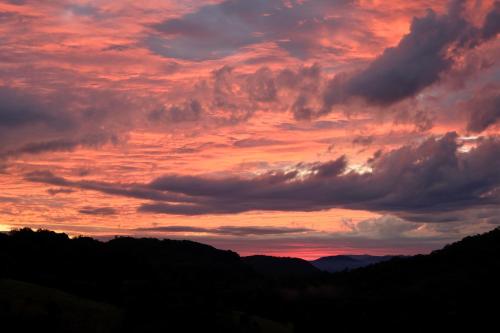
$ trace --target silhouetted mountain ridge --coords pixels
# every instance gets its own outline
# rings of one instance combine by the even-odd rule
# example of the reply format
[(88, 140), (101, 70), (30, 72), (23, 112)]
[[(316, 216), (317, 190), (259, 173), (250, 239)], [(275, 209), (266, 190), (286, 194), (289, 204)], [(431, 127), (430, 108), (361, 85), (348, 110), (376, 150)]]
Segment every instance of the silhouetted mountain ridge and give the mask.
[[(469, 237), (426, 255), (400, 257), (352, 270), (332, 274), (320, 272), (308, 262), (301, 259), (262, 256), (240, 257), (234, 252), (218, 250), (210, 246), (194, 242), (122, 237), (104, 242), (85, 237), (73, 238), (52, 232), (25, 229), (0, 235), (0, 319), (6, 331), (97, 332), (147, 332), (170, 331), (195, 332), (205, 331), (228, 332), (319, 332), (325, 331), (348, 332), (370, 329), (390, 331), (421, 331), (429, 329), (468, 329), (478, 331), (480, 325), (496, 325), (497, 309), (495, 305), (500, 297), (500, 228), (481, 235)], [(351, 263), (356, 257), (347, 256), (339, 258)]]
[(276, 277), (299, 277), (312, 276), (320, 274), (320, 271), (309, 262), (302, 259), (290, 257), (277, 257), (261, 255), (242, 257), (243, 262), (247, 264), (257, 272), (261, 274)]
[(336, 255), (334, 256), (330, 256), (322, 257), (312, 261), (311, 262), (312, 265), (320, 270), (332, 273), (337, 272), (359, 268), (374, 264), (392, 259), (397, 256), (382, 256), (360, 255)]

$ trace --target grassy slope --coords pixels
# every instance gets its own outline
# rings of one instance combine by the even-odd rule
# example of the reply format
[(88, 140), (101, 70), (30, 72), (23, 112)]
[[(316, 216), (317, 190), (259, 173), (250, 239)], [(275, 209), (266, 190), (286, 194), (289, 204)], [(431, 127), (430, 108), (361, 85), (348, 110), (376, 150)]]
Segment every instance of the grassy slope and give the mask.
[(23, 331), (27, 330), (42, 331), (49, 329), (53, 331), (63, 327), (66, 332), (112, 332), (118, 329), (121, 318), (121, 312), (114, 306), (85, 299), (51, 288), (44, 287), (29, 283), (5, 279), (0, 279), (0, 321), (5, 332)]

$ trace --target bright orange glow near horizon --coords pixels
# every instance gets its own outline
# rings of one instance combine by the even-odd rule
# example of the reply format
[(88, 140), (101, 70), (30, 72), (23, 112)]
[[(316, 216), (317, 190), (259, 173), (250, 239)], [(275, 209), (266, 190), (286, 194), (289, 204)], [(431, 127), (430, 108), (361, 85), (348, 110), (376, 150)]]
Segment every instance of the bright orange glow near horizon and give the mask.
[(427, 252), (467, 235), (490, 229), (499, 223), (499, 180), (495, 167), (500, 164), (498, 130), (500, 101), (499, 29), (500, 7), (499, 1), (342, 1), (300, 0), (142, 1), (81, 0), (49, 2), (29, 0), (0, 0), (0, 231), (23, 227), (41, 228), (102, 238), (125, 235), (196, 240), (245, 255), (258, 254), (312, 258), (336, 254), (410, 254)]

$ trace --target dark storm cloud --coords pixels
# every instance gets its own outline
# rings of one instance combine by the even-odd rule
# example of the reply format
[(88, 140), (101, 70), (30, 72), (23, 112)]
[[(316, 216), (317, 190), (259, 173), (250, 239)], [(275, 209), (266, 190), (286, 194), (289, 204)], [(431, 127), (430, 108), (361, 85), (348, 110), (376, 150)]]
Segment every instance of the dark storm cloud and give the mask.
[(206, 228), (186, 226), (160, 226), (162, 227), (141, 228), (135, 229), (135, 231), (148, 232), (180, 233), (184, 232), (195, 233), (203, 233), (233, 236), (246, 236), (255, 235), (259, 236), (268, 235), (275, 235), (292, 234), (308, 232), (313, 230), (305, 228), (275, 227), (246, 226), (248, 227), (227, 226), (223, 226), (215, 228)]
[(250, 2), (245, 0), (227, 0), (220, 3), (207, 5), (202, 7), (196, 11), (177, 18), (169, 19), (151, 26), (152, 32), (146, 40), (146, 44), (152, 51), (164, 56), (198, 61), (212, 59), (217, 59), (234, 54), (242, 47), (264, 42), (273, 42), (293, 56), (302, 59), (306, 58), (318, 52), (327, 53), (338, 53), (339, 49), (323, 46), (312, 37), (318, 31), (336, 31), (342, 27), (355, 25), (354, 18), (348, 19), (344, 16), (330, 17), (326, 13), (351, 7), (353, 1), (311, 1), (303, 2), (294, 0), (287, 2), (279, 0), (255, 0)]
[(495, 37), (500, 31), (500, 2), (496, 1), (493, 9), (487, 16), (485, 20), (485, 22), (481, 32), (482, 32), (482, 37), (485, 39), (489, 39)]
[(185, 202), (191, 200), (184, 196), (173, 193), (166, 193), (152, 189), (143, 184), (121, 184), (90, 181), (74, 181), (61, 177), (55, 175), (49, 171), (35, 171), (27, 174), (25, 178), (30, 181), (43, 183), (63, 187), (70, 187), (88, 190), (92, 190), (108, 194), (136, 198), (141, 199), (176, 202), (180, 201)]
[(203, 142), (205, 143), (188, 144), (175, 148), (170, 151), (170, 153), (177, 154), (190, 154), (199, 153), (205, 150), (213, 148), (223, 148), (228, 147), (228, 145), (223, 143), (211, 142)]
[(118, 139), (114, 135), (110, 135), (105, 133), (95, 133), (97, 134), (90, 135), (77, 139), (59, 139), (48, 141), (34, 142), (26, 144), (18, 148), (0, 153), (0, 159), (14, 157), (25, 154), (39, 154), (48, 152), (65, 151), (72, 151), (81, 146), (90, 147), (97, 147), (109, 142), (116, 143)]
[(327, 81), (327, 77), (318, 64), (309, 65), (300, 66), (294, 70), (288, 69), (273, 71), (266, 67), (261, 67), (252, 72), (246, 72), (238, 71), (238, 67), (226, 65), (213, 70), (208, 77), (195, 84), (189, 95), (182, 96), (185, 102), (178, 102), (174, 104), (160, 107), (147, 114), (151, 124), (176, 124), (188, 122), (209, 123), (225, 126), (243, 122), (260, 112), (285, 112), (294, 106), (294, 111), (298, 108), (307, 109), (314, 105), (322, 104), (322, 89)]
[(318, 130), (339, 129), (346, 128), (350, 121), (344, 120), (337, 120), (333, 121), (329, 120), (322, 120), (318, 121), (315, 121), (303, 123), (282, 123), (276, 126), (278, 129), (288, 131), (314, 131)]
[(496, 85), (491, 87), (482, 89), (480, 93), (469, 102), (467, 106), (467, 113), (469, 114), (469, 118), (467, 126), (467, 129), (472, 132), (481, 132), (491, 126), (497, 124), (500, 119), (500, 86)]
[(385, 212), (408, 216), (436, 212), (447, 212), (498, 205), (500, 197), (500, 141), (494, 138), (484, 139), (468, 152), (461, 151), (456, 133), (449, 133), (441, 138), (431, 138), (416, 146), (405, 146), (384, 154), (379, 153), (367, 162), (373, 172), (359, 173), (347, 170), (347, 160), (343, 157), (325, 163), (299, 164), (289, 171), (273, 171), (251, 178), (234, 177), (214, 178), (199, 176), (165, 175), (145, 184), (117, 184), (82, 181), (69, 181), (46, 172), (32, 173), (26, 176), (28, 180), (59, 186), (66, 186), (99, 191), (106, 193), (156, 201), (140, 205), (139, 212), (191, 215), (240, 213), (253, 210), (274, 211), (318, 211), (337, 207)]
[(322, 163), (316, 163), (309, 166), (310, 171), (312, 171), (315, 178), (321, 179), (322, 178), (329, 178), (333, 177), (338, 176), (343, 172), (344, 172), (347, 165), (347, 160), (344, 155), (338, 159)]
[(27, 0), (9, 0), (6, 2), (16, 5), (23, 5), (25, 4)]
[(97, 7), (87, 4), (81, 5), (75, 4), (67, 6), (67, 10), (68, 10), (75, 15), (81, 16), (85, 16), (89, 17), (98, 18), (101, 16), (101, 10)]
[(244, 139), (235, 141), (233, 144), (234, 147), (243, 148), (250, 148), (255, 147), (268, 146), (286, 144), (286, 142), (271, 139), (263, 138), (247, 138), (249, 139)]
[(371, 145), (374, 141), (375, 140), (374, 136), (371, 135), (365, 136), (360, 135), (360, 136), (355, 137), (352, 141), (353, 144), (358, 145), (366, 146)]
[[(6, 87), (0, 87), (0, 161), (23, 154), (36, 154), (44, 151), (65, 150), (72, 150), (79, 144), (74, 138), (78, 131), (79, 126), (74, 116), (64, 111), (62, 107), (51, 103), (45, 98), (17, 89)], [(64, 137), (71, 132), (71, 139)]]
[(467, 21), (463, 15), (465, 1), (452, 1), (446, 15), (439, 15), (430, 9), (425, 16), (413, 19), (409, 33), (403, 37), (397, 46), (388, 48), (365, 69), (356, 73), (340, 74), (331, 80), (324, 96), (324, 105), (320, 113), (328, 113), (334, 105), (345, 103), (352, 97), (358, 97), (370, 104), (383, 106), (389, 105), (415, 95), (440, 79), (441, 74), (450, 69), (454, 62), (454, 53), (472, 48), (483, 42), (496, 36), (500, 30), (498, 20), (500, 6), (498, 2), (488, 15), (483, 28), (477, 28)]
[[(93, 148), (97, 148), (108, 143), (116, 144), (123, 137), (119, 134), (130, 125), (127, 115), (131, 109), (138, 106), (121, 93), (109, 91), (103, 92), (96, 89), (66, 89), (62, 87), (44, 92), (34, 89), (16, 88), (0, 86), (0, 160), (13, 159), (21, 155), (58, 151), (72, 151), (81, 146)], [(116, 117), (115, 109), (120, 110), (120, 117)]]
[(246, 85), (246, 90), (250, 96), (248, 97), (252, 100), (259, 102), (270, 102), (276, 100), (277, 96), (277, 88), (275, 82), (274, 76), (270, 69), (263, 67), (258, 69), (255, 73), (247, 78)]
[(38, 125), (46, 126), (52, 128), (65, 128), (73, 125), (71, 119), (62, 115), (57, 114), (52, 110), (36, 96), (14, 89), (6, 87), (0, 87), (0, 128), (6, 130), (15, 127), (24, 127)]
[(11, 151), (7, 152), (7, 155), (15, 155), (27, 153), (36, 154), (49, 151), (70, 151), (75, 149), (80, 143), (76, 141), (66, 140), (54, 140), (52, 141), (30, 143), (21, 147), (15, 151)]
[(309, 67), (303, 67), (296, 71), (293, 71), (286, 69), (277, 74), (277, 81), (280, 87), (297, 92), (296, 96), (291, 104), (290, 109), (296, 120), (308, 120), (312, 118), (316, 112), (315, 102), (321, 94), (324, 84), (327, 80), (321, 68), (317, 63)]
[(181, 105), (173, 105), (169, 107), (160, 109), (154, 111), (149, 114), (149, 120), (152, 122), (163, 122), (168, 124), (172, 123), (170, 124), (199, 121), (202, 116), (203, 112), (203, 108), (199, 101), (195, 99), (192, 99)]
[(49, 188), (51, 189), (47, 189), (47, 193), (48, 193), (53, 196), (60, 194), (69, 194), (75, 192), (75, 191), (69, 188)]
[(194, 204), (172, 204), (168, 203), (158, 202), (159, 203), (142, 204), (137, 211), (147, 213), (171, 214), (178, 215), (186, 215), (190, 216), (210, 214), (223, 214), (238, 213), (239, 209), (235, 207), (234, 209), (211, 206), (198, 203), (193, 205)]
[(117, 212), (114, 208), (110, 207), (96, 207), (86, 206), (79, 210), (79, 213), (89, 215), (115, 215)]

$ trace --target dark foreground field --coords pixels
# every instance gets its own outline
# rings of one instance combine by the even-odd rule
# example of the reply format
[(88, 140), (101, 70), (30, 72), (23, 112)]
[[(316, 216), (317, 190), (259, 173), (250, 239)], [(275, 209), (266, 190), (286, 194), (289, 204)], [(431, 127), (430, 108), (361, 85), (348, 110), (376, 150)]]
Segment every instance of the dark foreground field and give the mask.
[(500, 305), (500, 229), (485, 234), (470, 237), (427, 255), (396, 258), (363, 268), (333, 274), (322, 272), (307, 262), (299, 259), (284, 259), (260, 256), (242, 258), (235, 253), (192, 242), (150, 239), (118, 238), (105, 242), (83, 237), (71, 239), (64, 234), (25, 229), (0, 235), (0, 332), (308, 332), (355, 332), (363, 329), (407, 332), (412, 331), (467, 329), (482, 331), (480, 327), (489, 325), (496, 330)]

